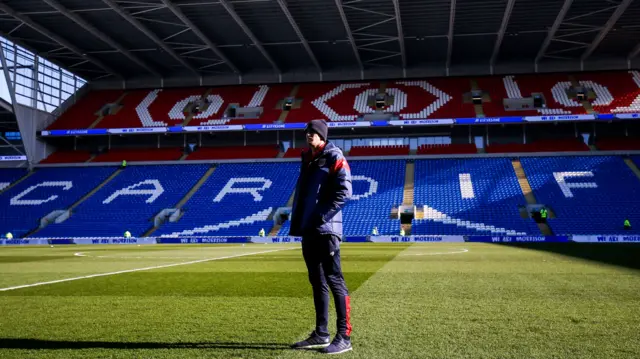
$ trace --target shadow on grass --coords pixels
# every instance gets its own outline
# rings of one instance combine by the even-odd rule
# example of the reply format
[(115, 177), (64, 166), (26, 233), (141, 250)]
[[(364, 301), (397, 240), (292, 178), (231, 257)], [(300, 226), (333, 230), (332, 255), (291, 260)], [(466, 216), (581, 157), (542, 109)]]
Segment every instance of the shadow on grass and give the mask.
[(640, 270), (640, 244), (634, 243), (545, 243), (524, 242), (520, 243), (499, 243), (497, 244), (513, 247), (550, 252), (566, 256), (604, 263), (606, 264)]
[(0, 349), (104, 349), (228, 349), (251, 350), (283, 350), (290, 349), (290, 345), (281, 343), (249, 343), (227, 342), (210, 342), (188, 343), (137, 342), (119, 342), (97, 341), (65, 341), (34, 339), (0, 338)]

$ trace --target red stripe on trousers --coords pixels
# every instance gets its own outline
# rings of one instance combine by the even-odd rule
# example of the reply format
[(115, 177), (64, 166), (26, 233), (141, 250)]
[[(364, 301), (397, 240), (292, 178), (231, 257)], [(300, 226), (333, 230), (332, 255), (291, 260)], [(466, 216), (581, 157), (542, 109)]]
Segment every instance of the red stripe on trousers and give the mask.
[(350, 296), (346, 296), (345, 298), (346, 306), (346, 323), (347, 327), (346, 334), (347, 336), (351, 336), (352, 329), (351, 320), (351, 309)]

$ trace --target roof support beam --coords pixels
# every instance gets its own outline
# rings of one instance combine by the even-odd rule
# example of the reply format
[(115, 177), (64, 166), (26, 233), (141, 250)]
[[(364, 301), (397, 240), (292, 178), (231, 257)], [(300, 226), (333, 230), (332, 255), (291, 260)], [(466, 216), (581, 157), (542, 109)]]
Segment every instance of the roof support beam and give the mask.
[(563, 5), (555, 20), (546, 37), (534, 61), (534, 64), (537, 65), (544, 55), (552, 40), (563, 21), (573, 2), (573, 0), (565, 0)]
[(240, 74), (241, 72), (219, 49), (192, 21), (186, 17), (182, 11), (169, 0), (161, 0), (167, 8), (187, 26), (208, 48), (212, 51), (236, 74)]
[(128, 22), (148, 37), (164, 50), (167, 53), (175, 59), (186, 68), (198, 76), (200, 76), (198, 70), (182, 58), (172, 49), (167, 45), (157, 36), (131, 15), (124, 10), (113, 0), (102, 0), (104, 3)]
[(364, 67), (360, 57), (356, 43), (347, 20), (345, 12), (344, 12), (342, 0), (335, 0), (335, 3), (339, 12), (340, 16), (348, 38), (351, 45), (359, 67), (362, 72)]
[(496, 41), (490, 61), (490, 65), (492, 68), (497, 59), (501, 46), (509, 21), (515, 2), (515, 0), (508, 0), (508, 2), (505, 10), (500, 29), (498, 33)]
[(637, 56), (640, 52), (640, 43), (638, 43), (638, 44), (631, 52), (628, 56), (628, 60), (630, 60)]
[(453, 40), (454, 24), (455, 16), (456, 0), (451, 0), (450, 12), (449, 19), (449, 28), (447, 37), (448, 41), (446, 61), (446, 70), (448, 76), (449, 70), (451, 61), (452, 53)]
[(110, 74), (120, 78), (125, 78), (122, 74), (90, 55), (88, 55), (82, 50), (78, 48), (66, 40), (58, 36), (35, 22), (27, 16), (18, 13), (6, 4), (0, 2), (0, 9), (9, 15), (25, 24), (49, 39), (66, 48), (72, 52), (94, 64)]
[(632, 1), (633, 0), (623, 0), (611, 16), (605, 25), (582, 56), (581, 61), (586, 60), (595, 50), (613, 27), (618, 20), (625, 11)]
[(152, 67), (130, 52), (111, 38), (93, 26), (76, 14), (71, 12), (66, 8), (55, 0), (42, 0), (46, 3), (74, 22), (79, 25), (92, 34), (115, 49), (128, 58), (149, 72), (157, 77), (161, 77), (158, 71), (152, 68)]
[(405, 70), (407, 66), (406, 53), (405, 48), (404, 37), (402, 25), (400, 9), (399, 4), (399, 0), (392, 0), (393, 2), (395, 13), (396, 23), (397, 27), (398, 39), (399, 44), (402, 58), (402, 66)]
[(308, 43), (287, 7), (285, 0), (276, 0), (284, 14), (287, 18), (290, 24), (296, 33), (307, 53), (314, 64), (319, 71), (322, 72), (322, 68), (319, 63), (316, 57), (312, 51)]
[(226, 0), (219, 0), (220, 3), (234, 20), (240, 27), (245, 33), (256, 47), (267, 60), (278, 74), (281, 74), (282, 72), (279, 67), (268, 53), (264, 48), (261, 43), (238, 15), (235, 11), (232, 5)]

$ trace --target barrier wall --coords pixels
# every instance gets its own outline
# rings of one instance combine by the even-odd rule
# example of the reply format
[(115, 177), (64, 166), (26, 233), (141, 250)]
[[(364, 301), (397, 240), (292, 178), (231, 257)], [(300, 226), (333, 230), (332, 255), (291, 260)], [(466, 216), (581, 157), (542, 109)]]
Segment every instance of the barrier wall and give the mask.
[[(377, 121), (329, 122), (328, 126), (334, 128), (372, 127), (428, 126), (490, 124), (536, 123), (549, 122), (586, 121), (635, 120), (640, 118), (640, 114), (591, 114), (587, 115), (569, 115), (494, 117), (476, 118), (432, 119)], [(117, 134), (121, 135), (134, 134), (167, 133), (213, 132), (228, 131), (254, 131), (277, 130), (303, 130), (306, 123), (282, 123), (280, 124), (263, 124), (229, 125), (195, 126), (151, 127), (129, 128), (88, 129), (52, 130), (40, 132), (40, 136), (45, 137), (64, 136)]]
[(627, 236), (623, 235), (610, 235), (602, 236), (592, 235), (590, 236), (573, 236), (572, 240), (575, 242), (584, 243), (640, 243), (640, 235), (631, 235)]
[[(565, 243), (569, 242), (588, 243), (640, 243), (640, 235), (587, 235), (565, 236), (436, 236), (429, 235), (425, 236), (347, 236), (343, 242), (356, 243), (457, 243), (505, 243), (528, 242), (546, 242)], [(301, 243), (301, 237), (277, 236), (256, 237), (180, 237), (170, 238), (164, 237), (130, 238), (113, 237), (107, 238), (52, 238), (0, 240), (0, 245), (59, 245), (66, 244), (87, 245), (96, 244), (100, 245), (109, 244), (204, 244), (225, 243), (232, 244), (249, 243), (264, 244)]]

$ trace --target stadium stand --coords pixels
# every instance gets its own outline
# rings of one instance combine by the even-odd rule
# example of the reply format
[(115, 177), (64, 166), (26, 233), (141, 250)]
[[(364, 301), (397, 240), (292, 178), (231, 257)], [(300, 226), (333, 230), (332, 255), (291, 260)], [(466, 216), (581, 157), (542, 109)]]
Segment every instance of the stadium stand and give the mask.
[(472, 104), (463, 102), (463, 93), (470, 91), (470, 86), (469, 79), (465, 78), (435, 78), (430, 80), (397, 81), (388, 87), (396, 88), (406, 94), (406, 107), (401, 106), (397, 111), (401, 119), (414, 119), (437, 118), (475, 117), (475, 113)]
[[(475, 78), (480, 90), (489, 94), (490, 100), (491, 101), (482, 103), (483, 111), (486, 117), (515, 116), (538, 116), (541, 114), (534, 109), (519, 111), (508, 111), (504, 108), (503, 99), (510, 98), (520, 98), (524, 97), (520, 91), (512, 85), (511, 81), (507, 80), (503, 77), (491, 76)], [(510, 96), (507, 93), (507, 88), (509, 88)]]
[(123, 91), (119, 90), (107, 90), (103, 91), (91, 91), (81, 98), (64, 112), (47, 128), (48, 130), (69, 129), (80, 129), (87, 128), (99, 117), (95, 114), (105, 105), (114, 102), (122, 95)]
[(96, 187), (115, 171), (115, 168), (102, 167), (78, 168), (45, 168), (37, 170), (34, 174), (12, 188), (0, 194), (0, 227), (5, 231), (11, 231), (17, 239), (39, 226), (39, 220), (54, 210), (65, 210), (82, 197)]
[(88, 151), (66, 151), (62, 150), (53, 153), (39, 163), (43, 164), (66, 163), (79, 163), (88, 161), (91, 157), (91, 153)]
[(597, 148), (602, 151), (613, 151), (636, 150), (640, 150), (640, 138), (622, 137), (615, 138), (598, 138), (595, 143)]
[(477, 153), (477, 148), (475, 144), (430, 144), (428, 145), (423, 145), (419, 146), (416, 153), (419, 155), (425, 155), (448, 154), (473, 154)]
[(313, 119), (326, 119), (330, 121), (355, 121), (359, 114), (369, 112), (366, 100), (367, 96), (362, 97), (366, 102), (359, 101), (356, 105), (356, 96), (361, 93), (368, 91), (368, 93), (375, 94), (379, 88), (379, 84), (374, 82), (369, 82), (365, 83), (330, 83), (308, 84), (301, 85), (295, 98), (300, 98), (302, 101), (300, 108), (290, 110), (285, 122), (307, 122)]
[(409, 145), (399, 145), (395, 146), (352, 146), (349, 152), (349, 156), (355, 156), (353, 157), (362, 156), (405, 156), (409, 154)]
[(519, 206), (526, 204), (510, 160), (505, 158), (496, 159), (457, 159), (419, 160), (415, 162), (415, 187), (414, 204), (424, 207), (424, 219), (414, 219), (412, 234), (425, 235), (429, 234), (448, 235), (491, 235), (540, 234), (539, 229), (532, 219), (520, 217)]
[(119, 162), (124, 160), (129, 161), (167, 161), (180, 159), (183, 154), (183, 149), (179, 147), (174, 147), (170, 148), (154, 148), (132, 149), (127, 148), (117, 149), (112, 149), (95, 157), (91, 162)]
[(518, 98), (529, 97), (534, 93), (542, 93), (545, 99), (546, 104), (546, 108), (537, 109), (538, 115), (586, 114), (586, 111), (582, 104), (573, 99), (569, 99), (565, 91), (572, 85), (567, 74), (536, 74), (534, 75), (528, 75), (506, 76), (503, 78), (508, 98)]
[(590, 151), (590, 148), (580, 139), (572, 138), (570, 139), (559, 139), (539, 140), (531, 143), (523, 144), (495, 144), (487, 145), (485, 149), (487, 153), (520, 153), (543, 152), (573, 152)]
[(305, 149), (303, 148), (288, 148), (286, 152), (284, 153), (283, 158), (300, 158), (301, 154), (301, 152)]
[(257, 235), (262, 227), (268, 232), (274, 226), (270, 216), (277, 208), (285, 206), (294, 188), (300, 165), (296, 163), (251, 163), (249, 164), (220, 164), (202, 187), (184, 206), (185, 212), (178, 222), (164, 224), (153, 234), (162, 236), (191, 235), (205, 235), (209, 236), (222, 235)]
[(587, 73), (575, 75), (581, 84), (594, 90), (596, 97), (591, 103), (595, 111), (599, 113), (636, 113), (640, 112), (640, 72), (636, 71), (631, 71), (627, 72)]
[(110, 114), (104, 117), (95, 127), (98, 128), (119, 128), (144, 127), (136, 111), (136, 107), (146, 98), (150, 91), (148, 90), (137, 90), (128, 92), (121, 101), (121, 108), (114, 114)]
[[(556, 235), (567, 234), (617, 234), (628, 233), (622, 229), (624, 218), (628, 217), (632, 223), (640, 223), (640, 181), (619, 156), (589, 156), (572, 157), (521, 158), (522, 164), (538, 202), (551, 207), (556, 217), (549, 220), (551, 227)], [(640, 233), (640, 228), (636, 226), (631, 233)]]
[(154, 225), (153, 219), (161, 210), (174, 207), (205, 173), (210, 165), (154, 165), (152, 166), (132, 166), (123, 171), (75, 209), (70, 218), (60, 224), (50, 224), (38, 232), (34, 237), (62, 237), (72, 235), (80, 237), (121, 236), (125, 231), (129, 231), (134, 236), (140, 236)]
[(350, 161), (353, 184), (353, 195), (352, 200), (348, 202), (344, 209), (344, 235), (365, 235), (370, 234), (374, 226), (377, 226), (380, 234), (396, 235), (400, 228), (400, 221), (396, 219), (390, 219), (391, 208), (402, 203), (405, 166), (405, 160), (375, 161)]
[(206, 88), (156, 90), (150, 91), (143, 101), (136, 106), (136, 113), (141, 122), (141, 127), (163, 127), (179, 125), (183, 123), (186, 118), (184, 110), (188, 103), (198, 100), (205, 94)]
[(0, 192), (25, 175), (27, 171), (23, 169), (4, 168), (0, 170)]
[(240, 146), (218, 147), (203, 147), (198, 149), (187, 157), (186, 160), (200, 160), (217, 159), (221, 160), (226, 159), (247, 159), (270, 158), (275, 158), (279, 153), (278, 147), (274, 145), (269, 145), (267, 146)]
[[(96, 128), (114, 128), (168, 126), (182, 124), (186, 117), (182, 111), (188, 103), (204, 95), (211, 104), (188, 123), (193, 126), (233, 124), (272, 123), (278, 121), (282, 112), (280, 105), (282, 100), (291, 94), (294, 84), (235, 86), (212, 88), (200, 87), (176, 89), (133, 90), (126, 93), (116, 114), (106, 116), (97, 124)], [(579, 73), (574, 75), (564, 74), (547, 74), (479, 77), (475, 79), (479, 89), (489, 94), (491, 100), (482, 104), (484, 115), (488, 117), (572, 114), (586, 114), (587, 110), (581, 103), (568, 97), (566, 92), (575, 82), (593, 90), (597, 97), (589, 99), (594, 111), (600, 113), (640, 112), (640, 71), (623, 72)], [(451, 118), (477, 117), (472, 103), (464, 103), (463, 95), (471, 90), (471, 78), (434, 78), (390, 82), (386, 84), (386, 94), (393, 97), (393, 102), (383, 111), (396, 114), (402, 119)], [(375, 112), (368, 102), (369, 97), (379, 92), (382, 83), (373, 81), (358, 83), (323, 83), (301, 84), (295, 97), (301, 105), (288, 111), (286, 122), (306, 122), (312, 119), (324, 118), (330, 121), (355, 121), (360, 115)], [(88, 128), (97, 118), (96, 113), (103, 105), (116, 101), (124, 92), (120, 90), (90, 92), (61, 115), (48, 129), (69, 129)], [(532, 93), (542, 93), (546, 101), (546, 108), (519, 111), (506, 111), (502, 99), (530, 97)], [(230, 118), (225, 116), (225, 112), (231, 103), (243, 107), (263, 107), (263, 114), (258, 118)]]

